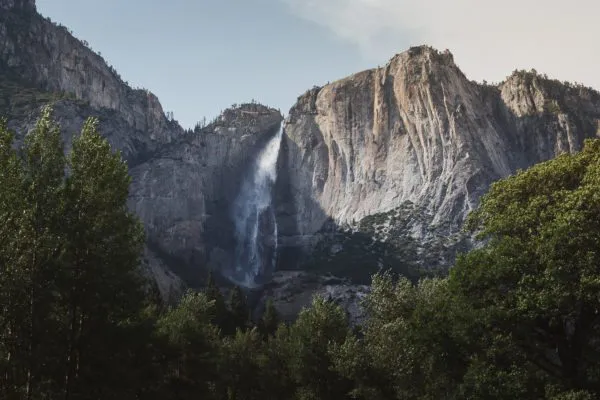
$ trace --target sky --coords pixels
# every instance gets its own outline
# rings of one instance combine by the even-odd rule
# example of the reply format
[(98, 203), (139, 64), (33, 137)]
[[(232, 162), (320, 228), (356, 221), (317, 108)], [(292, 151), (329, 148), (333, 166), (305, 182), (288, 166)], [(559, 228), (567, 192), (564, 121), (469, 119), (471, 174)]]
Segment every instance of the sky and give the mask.
[(78, 38), (88, 41), (132, 86), (149, 89), (159, 97), (165, 111), (172, 111), (175, 118), (187, 129), (203, 118), (211, 119), (233, 104), (255, 100), (287, 112), (298, 96), (315, 85), (322, 85), (356, 72), (384, 64), (395, 54), (415, 45), (428, 44), (440, 50), (449, 49), (458, 65), (469, 78), (477, 81), (500, 82), (515, 69), (534, 69), (557, 79), (579, 82), (600, 90), (600, 1), (593, 0), (334, 0), (138, 0), (37, 0), (38, 12), (70, 28)]

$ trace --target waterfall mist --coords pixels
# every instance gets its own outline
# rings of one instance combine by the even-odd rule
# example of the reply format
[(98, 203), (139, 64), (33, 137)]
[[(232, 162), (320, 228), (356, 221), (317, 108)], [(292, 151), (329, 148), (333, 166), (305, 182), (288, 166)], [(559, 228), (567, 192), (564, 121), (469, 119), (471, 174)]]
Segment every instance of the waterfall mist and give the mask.
[(277, 163), (282, 135), (282, 127), (277, 134), (268, 141), (266, 145), (258, 155), (242, 184), (240, 191), (233, 205), (233, 220), (235, 228), (235, 245), (234, 266), (228, 271), (224, 271), (224, 276), (234, 283), (247, 288), (259, 287), (268, 278), (275, 268), (277, 253), (277, 223), (272, 202), (274, 184), (277, 178)]

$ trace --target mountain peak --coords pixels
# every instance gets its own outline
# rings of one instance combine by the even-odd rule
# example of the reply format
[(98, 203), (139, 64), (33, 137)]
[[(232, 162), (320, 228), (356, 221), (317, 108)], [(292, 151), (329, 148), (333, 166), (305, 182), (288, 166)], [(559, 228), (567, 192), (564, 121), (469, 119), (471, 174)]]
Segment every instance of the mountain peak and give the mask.
[(254, 124), (263, 119), (269, 121), (269, 125), (271, 124), (271, 120), (278, 121), (274, 124), (280, 123), (283, 117), (279, 111), (277, 110), (253, 101), (250, 103), (235, 104), (231, 107), (226, 109), (218, 116), (214, 122), (214, 124), (219, 125), (225, 124), (230, 127), (246, 128)]
[(420, 62), (425, 60), (434, 63), (457, 67), (455, 66), (453, 54), (447, 49), (442, 52), (428, 45), (420, 45), (411, 47), (407, 50), (397, 54), (390, 59), (390, 63), (397, 62), (407, 63), (408, 62)]

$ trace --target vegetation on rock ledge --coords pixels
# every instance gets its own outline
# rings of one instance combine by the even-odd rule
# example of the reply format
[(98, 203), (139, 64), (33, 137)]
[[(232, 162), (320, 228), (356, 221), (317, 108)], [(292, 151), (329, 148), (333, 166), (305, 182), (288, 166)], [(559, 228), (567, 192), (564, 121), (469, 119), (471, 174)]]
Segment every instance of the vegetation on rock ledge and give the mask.
[[(462, 232), (453, 232), (448, 225), (432, 225), (433, 216), (411, 202), (407, 201), (400, 206), (389, 211), (366, 216), (359, 221), (340, 227), (332, 223), (320, 232), (321, 239), (307, 262), (299, 268), (320, 273), (344, 276), (359, 284), (369, 284), (373, 275), (382, 271), (390, 270), (416, 282), (420, 277), (446, 275), (449, 265), (458, 253), (467, 247), (467, 236)], [(414, 236), (414, 230), (424, 231), (422, 239), (417, 240)]]

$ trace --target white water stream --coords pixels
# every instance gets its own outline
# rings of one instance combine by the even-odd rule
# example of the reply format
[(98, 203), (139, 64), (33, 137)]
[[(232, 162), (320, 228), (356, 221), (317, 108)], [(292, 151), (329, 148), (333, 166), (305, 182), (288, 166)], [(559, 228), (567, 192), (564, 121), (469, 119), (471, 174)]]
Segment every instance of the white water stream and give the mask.
[(277, 178), (277, 163), (282, 135), (282, 128), (275, 136), (271, 138), (257, 157), (250, 172), (242, 184), (240, 192), (233, 205), (233, 217), (236, 243), (234, 268), (227, 274), (229, 279), (239, 285), (248, 288), (258, 287), (263, 279), (274, 271), (277, 254), (277, 223), (272, 203), (273, 188)]

